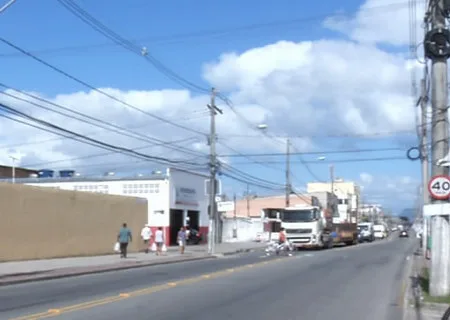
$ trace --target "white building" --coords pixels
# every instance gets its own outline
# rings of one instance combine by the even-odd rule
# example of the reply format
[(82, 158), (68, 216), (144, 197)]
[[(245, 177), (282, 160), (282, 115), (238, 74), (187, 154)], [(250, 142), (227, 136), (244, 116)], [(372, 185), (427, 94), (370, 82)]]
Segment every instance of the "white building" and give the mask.
[[(116, 177), (112, 175), (99, 178), (92, 178), (75, 176), (73, 171), (66, 171), (60, 172), (60, 177), (54, 177), (52, 170), (46, 170), (46, 177), (16, 179), (16, 183), (20, 183), (34, 186), (55, 188), (80, 192), (95, 192), (108, 194), (143, 198), (148, 201), (148, 222), (154, 232), (159, 227), (163, 228), (167, 245), (175, 245), (177, 233), (181, 226), (188, 225), (193, 228), (199, 230), (205, 240), (208, 232), (208, 198), (205, 194), (205, 187), (206, 175), (175, 169), (167, 169), (167, 173), (129, 178)], [(69, 177), (61, 177), (66, 175), (70, 172)]]

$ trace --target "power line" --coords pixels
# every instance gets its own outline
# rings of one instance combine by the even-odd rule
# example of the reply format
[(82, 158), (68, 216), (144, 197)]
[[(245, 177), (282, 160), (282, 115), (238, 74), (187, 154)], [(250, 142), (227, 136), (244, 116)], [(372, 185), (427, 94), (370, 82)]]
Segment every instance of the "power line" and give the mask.
[(106, 97), (127, 107), (160, 121), (182, 129), (199, 134), (206, 135), (205, 133), (177, 123), (164, 118), (149, 112), (141, 109), (114, 96), (103, 91), (84, 81), (41, 59), (7, 40), (1, 37), (0, 36), (0, 41), (25, 55), (42, 64), (62, 75), (96, 92), (97, 92)]
[[(292, 161), (291, 159), (291, 163), (303, 163), (320, 165), (327, 164), (341, 163), (362, 162), (368, 162), (385, 161), (406, 160), (411, 161), (404, 156), (402, 157), (396, 157), (392, 156), (394, 157), (384, 157), (362, 158), (340, 159), (325, 161), (303, 161), (297, 160), (299, 161)], [(280, 160), (281, 161), (265, 161), (265, 163), (272, 164), (282, 164), (285, 162)], [(252, 165), (252, 163), (246, 162), (235, 162), (234, 165)]]
[[(291, 152), (290, 155), (318, 155), (337, 154), (356, 153), (375, 152), (398, 151), (407, 151), (402, 148), (390, 147), (392, 148), (380, 148), (364, 149), (342, 150), (329, 150), (319, 151), (297, 152)], [(265, 153), (243, 154), (229, 154), (219, 155), (222, 157), (259, 157), (280, 156), (286, 156), (286, 153)]]
[(160, 72), (173, 81), (188, 89), (202, 93), (206, 93), (210, 91), (182, 77), (166, 66), (149, 53), (146, 47), (139, 46), (119, 35), (110, 28), (91, 15), (72, 0), (58, 0), (58, 2), (74, 15), (90, 26), (96, 31), (120, 46), (129, 51), (142, 57)]
[[(0, 103), (0, 107), (4, 112), (36, 123), (44, 127), (50, 128), (53, 133), (58, 134), (69, 135), (68, 138), (106, 150), (133, 156), (139, 158), (157, 162), (168, 163), (173, 164), (186, 162), (184, 161), (177, 161), (162, 157), (148, 155), (126, 148), (107, 143), (96, 139), (91, 138), (76, 132), (68, 130), (56, 125), (26, 114), (18, 110), (3, 103)], [(0, 114), (0, 116), (7, 118), (16, 122), (18, 119), (6, 116), (5, 114)], [(17, 121), (24, 124), (29, 125), (27, 122), (21, 121)], [(37, 126), (31, 124), (32, 126), (37, 127)], [(48, 130), (50, 129), (42, 128)]]
[[(359, 138), (388, 137), (398, 135), (409, 135), (416, 134), (415, 128), (410, 130), (404, 130), (390, 131), (367, 133), (354, 133), (350, 132), (346, 133), (329, 133), (317, 135), (313, 134), (314, 135), (292, 135), (286, 136), (274, 134), (272, 136), (276, 138), (288, 138), (292, 139), (311, 138)], [(234, 134), (230, 134), (226, 136), (229, 138), (260, 138), (260, 135), (250, 135)]]
[[(166, 142), (159, 139), (148, 136), (139, 132), (133, 131), (124, 127), (113, 124), (108, 122), (85, 114), (64, 106), (42, 98), (19, 90), (13, 89), (1, 83), (0, 86), (14, 90), (24, 95), (63, 110), (67, 112), (75, 114), (75, 116), (65, 113), (23, 98), (4, 92), (0, 92), (2, 94), (12, 98), (32, 105), (39, 108), (56, 113), (63, 116), (80, 121), (81, 122), (95, 126), (98, 126), (106, 130), (128, 137), (150, 143), (156, 142), (160, 144)], [(194, 151), (184, 147), (175, 147), (170, 144), (167, 144), (167, 148), (192, 154), (203, 154), (197, 151)], [(93, 123), (92, 121), (96, 122), (98, 123)]]
[[(263, 23), (257, 23), (226, 28), (202, 30), (191, 32), (174, 34), (166, 36), (153, 36), (129, 40), (135, 42), (148, 42), (151, 44), (173, 44), (180, 43), (194, 39), (202, 39), (230, 35), (234, 37), (239, 33), (278, 27), (295, 25), (317, 21), (321, 21), (336, 15), (335, 11), (316, 15), (300, 17), (295, 19), (279, 20)], [(53, 54), (68, 52), (83, 52), (92, 49), (102, 49), (118, 45), (115, 43), (106, 42), (99, 44), (91, 44), (75, 46), (67, 46), (52, 48), (32, 50), (31, 52), (36, 55)], [(403, 9), (408, 3), (405, 1), (385, 5), (375, 6), (369, 8), (365, 8), (363, 12), (370, 14), (384, 14), (384, 13)], [(11, 57), (20, 57), (21, 55), (17, 53), (0, 53), (0, 58)], [(339, 17), (354, 15), (352, 13), (345, 13), (340, 12)]]
[[(118, 153), (114, 151), (113, 152), (99, 153), (95, 154), (91, 154), (83, 156), (66, 159), (52, 160), (52, 161), (36, 163), (26, 164), (23, 166), (30, 167), (35, 167), (39, 166), (59, 163), (68, 162), (91, 159), (112, 155)], [(186, 143), (187, 141), (191, 141), (197, 137), (189, 137), (191, 138), (186, 138), (168, 142), (164, 142), (159, 144), (144, 145), (139, 147), (133, 148), (130, 150), (136, 151), (156, 147), (163, 146), (168, 144), (173, 145), (180, 143)], [(202, 156), (198, 156), (187, 161), (192, 161), (201, 157)]]

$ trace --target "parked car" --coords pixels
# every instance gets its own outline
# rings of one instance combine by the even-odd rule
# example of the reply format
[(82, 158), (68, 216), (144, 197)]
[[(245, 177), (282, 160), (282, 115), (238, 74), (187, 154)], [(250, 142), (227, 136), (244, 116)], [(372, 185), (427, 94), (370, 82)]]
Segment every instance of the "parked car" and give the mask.
[(189, 245), (198, 245), (202, 240), (202, 235), (198, 230), (194, 229), (189, 229), (188, 231), (188, 235), (186, 240), (186, 244)]

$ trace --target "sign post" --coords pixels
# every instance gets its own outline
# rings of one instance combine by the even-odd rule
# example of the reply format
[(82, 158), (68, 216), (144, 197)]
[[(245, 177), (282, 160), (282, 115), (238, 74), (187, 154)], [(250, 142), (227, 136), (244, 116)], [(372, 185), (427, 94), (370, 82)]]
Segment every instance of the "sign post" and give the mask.
[(436, 200), (445, 200), (450, 198), (450, 177), (445, 175), (439, 175), (432, 177), (428, 185), (428, 190), (431, 197)]

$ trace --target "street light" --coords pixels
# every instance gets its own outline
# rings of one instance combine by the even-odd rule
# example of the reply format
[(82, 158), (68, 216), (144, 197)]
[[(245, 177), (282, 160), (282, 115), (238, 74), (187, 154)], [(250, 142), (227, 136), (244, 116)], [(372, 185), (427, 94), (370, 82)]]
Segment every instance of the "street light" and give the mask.
[[(285, 186), (286, 191), (285, 198), (285, 206), (288, 207), (290, 206), (290, 196), (292, 192), (292, 189), (290, 175), (290, 140), (288, 136), (286, 139), (286, 162), (285, 177), (286, 181)], [(264, 123), (260, 123), (262, 124), (257, 125), (257, 129), (258, 129), (265, 132), (268, 128), (268, 125)]]
[(19, 159), (13, 156), (9, 156), (9, 157), (12, 161), (12, 183), (15, 184), (15, 175), (16, 161), (20, 160)]

